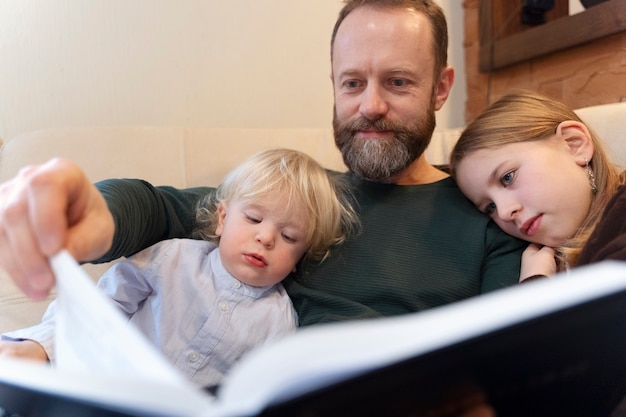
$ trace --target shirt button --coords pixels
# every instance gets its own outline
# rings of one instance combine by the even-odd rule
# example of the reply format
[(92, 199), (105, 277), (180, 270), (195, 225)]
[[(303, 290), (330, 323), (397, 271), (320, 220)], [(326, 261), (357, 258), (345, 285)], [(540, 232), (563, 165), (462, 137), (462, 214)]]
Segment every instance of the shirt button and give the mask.
[(240, 281), (235, 280), (233, 283), (233, 287), (237, 289), (239, 289), (241, 286), (242, 285)]
[(229, 309), (229, 307), (227, 303), (223, 301), (219, 303), (219, 309), (223, 312), (227, 312)]
[(188, 358), (190, 362), (196, 362), (199, 358), (199, 357), (198, 353), (194, 352), (188, 355)]

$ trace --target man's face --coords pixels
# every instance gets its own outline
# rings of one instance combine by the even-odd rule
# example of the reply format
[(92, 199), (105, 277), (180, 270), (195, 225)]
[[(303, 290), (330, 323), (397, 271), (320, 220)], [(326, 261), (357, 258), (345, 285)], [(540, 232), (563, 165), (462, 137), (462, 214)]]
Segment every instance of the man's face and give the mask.
[(440, 108), (445, 100), (435, 96), (433, 42), (430, 24), (425, 16), (417, 12), (404, 9), (376, 9), (366, 6), (358, 9), (349, 14), (339, 27), (334, 44), (332, 64), (335, 105), (333, 125), (335, 130), (335, 140), (349, 169), (366, 179), (379, 182), (393, 182), (423, 153), (429, 142), (435, 125), (435, 111)]

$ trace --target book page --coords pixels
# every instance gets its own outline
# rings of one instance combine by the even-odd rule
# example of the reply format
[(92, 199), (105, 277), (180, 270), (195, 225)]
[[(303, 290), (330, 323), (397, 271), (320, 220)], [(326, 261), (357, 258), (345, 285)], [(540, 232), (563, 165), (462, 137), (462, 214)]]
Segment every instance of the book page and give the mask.
[[(7, 412), (25, 416), (68, 415), (99, 416), (108, 415), (107, 411), (120, 412), (125, 416), (158, 417), (196, 417), (212, 407), (212, 399), (193, 388), (179, 385), (164, 384), (157, 381), (131, 378), (116, 378), (112, 376), (93, 373), (62, 371), (53, 367), (30, 361), (0, 356), (0, 404)], [(15, 392), (21, 392), (27, 403), (18, 401), (22, 409), (13, 407), (10, 402), (15, 401)]]
[[(50, 259), (57, 283), (56, 344), (57, 370), (65, 374), (89, 375), (91, 381), (109, 381), (105, 390), (100, 389), (104, 397), (109, 396), (110, 401), (120, 396), (143, 407), (161, 409), (163, 402), (178, 415), (184, 415), (182, 408), (197, 414), (207, 409), (212, 402), (212, 398), (183, 377), (127, 319), (112, 301), (99, 291), (90, 278), (65, 250)], [(162, 391), (170, 394), (165, 396), (156, 394)]]
[(63, 252), (50, 259), (57, 281), (56, 342), (57, 369), (79, 372), (89, 372), (154, 380), (166, 383), (179, 384), (184, 383), (182, 377), (128, 321), (115, 305), (98, 290), (89, 277), (78, 265), (67, 252)]

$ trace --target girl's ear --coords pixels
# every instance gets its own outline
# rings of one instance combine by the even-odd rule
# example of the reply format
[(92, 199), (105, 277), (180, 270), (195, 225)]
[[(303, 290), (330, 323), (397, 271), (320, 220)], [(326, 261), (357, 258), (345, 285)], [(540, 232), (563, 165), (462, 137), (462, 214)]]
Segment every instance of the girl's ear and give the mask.
[(216, 236), (221, 237), (223, 230), (225, 218), (227, 213), (226, 212), (226, 205), (223, 201), (218, 204), (217, 210), (218, 214), (218, 223), (216, 227), (215, 234)]
[(586, 166), (590, 160), (591, 162), (594, 152), (594, 147), (589, 130), (583, 123), (575, 121), (564, 121), (559, 124), (556, 130), (557, 136), (564, 140), (569, 148), (569, 152), (574, 158), (577, 164), (581, 166)]

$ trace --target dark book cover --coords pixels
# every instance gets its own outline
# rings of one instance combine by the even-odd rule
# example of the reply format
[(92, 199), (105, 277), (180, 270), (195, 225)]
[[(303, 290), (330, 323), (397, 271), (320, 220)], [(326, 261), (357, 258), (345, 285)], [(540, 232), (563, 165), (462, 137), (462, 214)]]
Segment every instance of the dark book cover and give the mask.
[(323, 417), (381, 416), (386, 417), (433, 417), (454, 416), (473, 405), (488, 404), (494, 408), (498, 417), (618, 417), (626, 414), (617, 407), (626, 395), (626, 262), (604, 262), (552, 278), (520, 285), (424, 312), (397, 317), (315, 326), (303, 329), (275, 343), (256, 349), (233, 368), (213, 400), (186, 385), (85, 373), (81, 374), (0, 358), (0, 408), (23, 417), (91, 416), (175, 417)]

